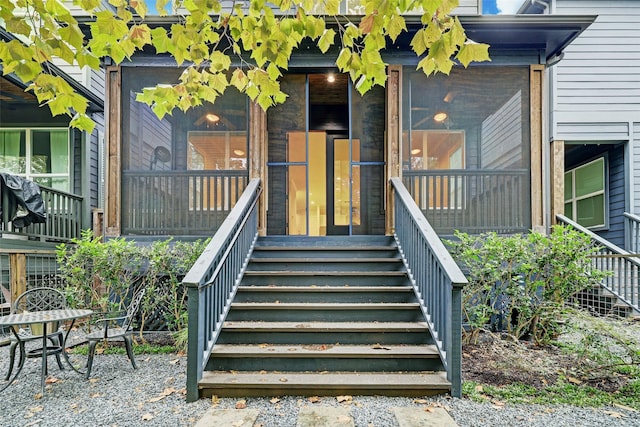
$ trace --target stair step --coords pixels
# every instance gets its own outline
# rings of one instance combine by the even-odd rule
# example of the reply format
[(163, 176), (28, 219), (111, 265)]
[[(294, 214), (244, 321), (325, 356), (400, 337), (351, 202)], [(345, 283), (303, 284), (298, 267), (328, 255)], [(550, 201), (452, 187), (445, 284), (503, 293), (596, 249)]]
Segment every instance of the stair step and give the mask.
[(320, 395), (324, 396), (350, 394), (363, 395), (416, 396), (445, 393), (450, 391), (451, 385), (447, 380), (445, 372), (432, 372), (428, 371), (407, 373), (403, 372), (375, 373), (363, 372), (359, 373), (349, 372), (322, 373), (310, 372), (271, 372), (259, 371), (251, 372), (205, 371), (199, 385), (203, 396), (209, 397), (215, 395), (222, 397), (277, 396), (290, 394), (303, 395)]
[(288, 322), (284, 321), (278, 322), (266, 322), (226, 321), (223, 325), (223, 329), (228, 330), (245, 331), (304, 332), (355, 332), (359, 333), (382, 332), (386, 331), (391, 332), (428, 332), (428, 326), (426, 322)]
[(269, 270), (261, 271), (253, 270), (246, 270), (243, 276), (329, 276), (327, 277), (336, 276), (348, 276), (360, 277), (364, 275), (369, 276), (402, 277), (406, 275), (406, 271), (372, 271), (368, 272), (364, 271), (295, 271)]
[(272, 286), (239, 286), (234, 302), (249, 302), (258, 303), (262, 302), (297, 303), (327, 303), (331, 302), (352, 303), (372, 303), (376, 302), (397, 303), (415, 302), (416, 298), (412, 286), (381, 286), (377, 287), (363, 286)]
[(401, 263), (403, 259), (396, 257), (382, 257), (378, 258), (374, 257), (369, 258), (361, 257), (356, 258), (344, 257), (291, 257), (287, 258), (279, 257), (273, 257), (269, 258), (265, 257), (252, 257), (250, 261), (252, 263), (329, 263)]
[(382, 320), (395, 321), (417, 321), (423, 318), (419, 303), (414, 302), (396, 303), (328, 303), (324, 302), (302, 303), (276, 303), (268, 302), (264, 303), (240, 302), (233, 302), (227, 318), (231, 321), (276, 321), (280, 320), (291, 321), (344, 321), (373, 322)]
[(337, 293), (342, 292), (346, 293), (353, 292), (364, 292), (362, 293), (373, 292), (377, 293), (386, 292), (413, 292), (412, 286), (362, 286), (352, 286), (344, 285), (340, 286), (322, 285), (299, 286), (255, 285), (240, 285), (237, 292), (266, 292), (270, 293), (285, 292), (299, 292), (312, 293), (316, 292), (320, 293), (329, 292), (333, 292)]
[(420, 304), (412, 302), (406, 303), (284, 303), (240, 302), (234, 302), (231, 309), (256, 310), (313, 310), (332, 311), (355, 310), (413, 310), (420, 307)]
[(217, 344), (212, 351), (212, 357), (230, 357), (285, 358), (311, 357), (316, 358), (394, 358), (413, 358), (417, 357), (430, 358), (439, 358), (439, 354), (435, 345), (342, 345), (324, 344), (302, 345), (276, 345), (270, 344), (248, 345)]

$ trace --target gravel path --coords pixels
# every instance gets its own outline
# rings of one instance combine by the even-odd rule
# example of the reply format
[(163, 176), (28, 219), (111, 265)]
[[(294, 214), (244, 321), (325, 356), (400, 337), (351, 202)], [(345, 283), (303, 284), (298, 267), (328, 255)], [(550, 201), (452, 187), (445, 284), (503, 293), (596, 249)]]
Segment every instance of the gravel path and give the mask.
[[(70, 370), (60, 371), (52, 357), (49, 363), (51, 377), (44, 395), (39, 398), (40, 360), (28, 359), (17, 382), (0, 394), (0, 426), (33, 426), (192, 426), (214, 403), (211, 398), (187, 404), (183, 394), (186, 375), (186, 357), (172, 355), (143, 355), (136, 358), (140, 369), (134, 371), (125, 355), (97, 355), (91, 380), (87, 381), (80, 375)], [(278, 401), (267, 398), (247, 398), (246, 406), (262, 411), (256, 423), (262, 427), (275, 426), (279, 427), (296, 426), (296, 418), (299, 408), (306, 405), (348, 405), (357, 427), (389, 427), (398, 425), (389, 409), (400, 406), (414, 406), (426, 408), (432, 405), (445, 407), (460, 426), (640, 426), (640, 413), (616, 408), (587, 409), (563, 406), (548, 407), (529, 405), (515, 405), (499, 406), (488, 403), (480, 404), (464, 399), (442, 397), (426, 399), (353, 396), (352, 400), (339, 403), (336, 398), (322, 397), (315, 403), (304, 397), (282, 397)], [(219, 399), (215, 404), (218, 408), (234, 408), (239, 399)], [(0, 348), (0, 373), (6, 372), (7, 348)]]

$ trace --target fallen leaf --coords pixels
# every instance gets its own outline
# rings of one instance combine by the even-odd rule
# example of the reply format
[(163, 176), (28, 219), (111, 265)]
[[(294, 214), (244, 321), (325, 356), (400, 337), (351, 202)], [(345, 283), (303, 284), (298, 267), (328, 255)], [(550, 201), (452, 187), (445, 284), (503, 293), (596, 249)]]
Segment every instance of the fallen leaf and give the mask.
[(496, 406), (505, 406), (505, 403), (501, 401), (497, 400), (493, 400), (492, 403)]
[(372, 348), (373, 349), (387, 350), (391, 350), (390, 348), (382, 346), (382, 345), (378, 343), (378, 344), (373, 345)]
[(618, 408), (621, 409), (632, 412), (638, 412), (636, 409), (623, 405), (615, 403), (613, 403), (613, 406)]
[(475, 391), (478, 392), (483, 392), (483, 387), (482, 385), (478, 385), (475, 387)]
[(577, 385), (582, 384), (582, 381), (574, 377), (568, 376), (567, 379), (569, 382)]
[(419, 404), (425, 404), (429, 403), (428, 400), (424, 399), (416, 399), (412, 402)]
[(43, 411), (44, 407), (40, 406), (36, 406), (28, 409), (29, 411), (35, 413)]
[(280, 382), (287, 382), (288, 380), (289, 379), (282, 377), (284, 378), (280, 378)]
[(104, 395), (100, 393), (93, 393), (91, 394), (90, 395), (91, 398), (96, 398), (101, 397)]
[(212, 403), (212, 405), (218, 405), (220, 403), (220, 399), (217, 395), (213, 395), (211, 399)]
[(142, 418), (143, 421), (149, 421), (153, 419), (155, 419), (154, 418), (153, 414), (149, 413), (146, 414), (142, 416)]
[(89, 380), (90, 383), (95, 383), (99, 381), (99, 378), (92, 378), (90, 379)]
[(247, 407), (246, 400), (241, 400), (236, 402), (235, 407), (237, 409), (245, 409)]
[(61, 381), (59, 380), (61, 379), (51, 376), (50, 376), (46, 378), (45, 383), (46, 384), (53, 384)]
[(170, 364), (174, 365), (180, 362), (180, 359), (176, 359), (169, 361)]
[(258, 372), (260, 373), (259, 374), (263, 375), (267, 374), (267, 371), (266, 370), (262, 370)]
[(340, 395), (342, 396), (337, 396), (336, 399), (339, 403), (348, 402), (352, 401), (353, 399), (354, 398), (350, 395)]
[(34, 399), (41, 399), (43, 397), (42, 393), (38, 393), (34, 395)]
[(156, 397), (147, 400), (148, 403), (154, 403), (159, 401), (167, 397), (166, 395), (161, 395)]
[(320, 401), (321, 400), (319, 396), (312, 396), (308, 398), (309, 402), (314, 403), (316, 403)]
[(603, 411), (604, 414), (608, 415), (613, 418), (620, 419), (625, 418), (625, 415), (621, 413), (614, 411)]
[(270, 401), (270, 403), (275, 404), (281, 401), (280, 400), (280, 399), (276, 397), (272, 398)]
[(424, 411), (431, 413), (432, 413), (436, 410), (432, 407), (426, 407), (425, 406)]

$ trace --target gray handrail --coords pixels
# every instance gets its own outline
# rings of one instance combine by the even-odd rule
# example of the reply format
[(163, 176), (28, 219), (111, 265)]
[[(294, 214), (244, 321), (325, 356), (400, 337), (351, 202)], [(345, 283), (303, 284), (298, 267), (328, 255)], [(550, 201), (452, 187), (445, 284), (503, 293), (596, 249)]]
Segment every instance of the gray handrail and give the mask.
[(400, 178), (392, 178), (391, 183), (394, 190), (394, 235), (427, 322), (447, 373), (447, 377), (451, 384), (451, 394), (456, 397), (460, 397), (462, 392), (461, 369), (462, 301), (462, 288), (468, 281), (405, 187)]
[(187, 401), (194, 401), (199, 398), (198, 383), (201, 378), (211, 352), (219, 334), (247, 264), (258, 234), (258, 221), (257, 202), (262, 189), (258, 178), (251, 180), (236, 204), (215, 234), (210, 242), (183, 280), (188, 292), (188, 343), (187, 366)]
[(633, 214), (625, 212), (624, 214), (625, 224), (625, 247), (630, 251), (636, 254), (640, 252), (640, 216)]
[(633, 307), (636, 311), (640, 311), (640, 260), (634, 258), (633, 254), (615, 245), (584, 227), (562, 215), (556, 215), (558, 222), (568, 225), (585, 234), (590, 238), (599, 249), (593, 257), (594, 266), (600, 270), (613, 272), (603, 280), (601, 285), (627, 305)]

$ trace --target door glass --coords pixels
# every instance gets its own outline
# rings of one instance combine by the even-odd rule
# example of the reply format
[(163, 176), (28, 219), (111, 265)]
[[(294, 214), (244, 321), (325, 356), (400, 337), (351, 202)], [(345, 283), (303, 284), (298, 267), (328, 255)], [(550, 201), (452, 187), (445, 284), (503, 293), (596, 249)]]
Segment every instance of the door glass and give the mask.
[(335, 225), (349, 225), (350, 198), (349, 177), (350, 160), (349, 157), (349, 139), (334, 139), (334, 221)]
[(288, 217), (288, 235), (307, 235), (307, 226), (306, 205), (307, 201), (306, 170), (306, 166), (290, 166), (288, 172), (288, 189), (287, 193)]

